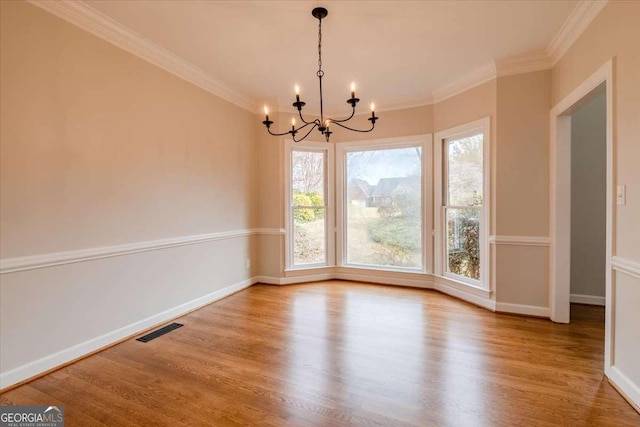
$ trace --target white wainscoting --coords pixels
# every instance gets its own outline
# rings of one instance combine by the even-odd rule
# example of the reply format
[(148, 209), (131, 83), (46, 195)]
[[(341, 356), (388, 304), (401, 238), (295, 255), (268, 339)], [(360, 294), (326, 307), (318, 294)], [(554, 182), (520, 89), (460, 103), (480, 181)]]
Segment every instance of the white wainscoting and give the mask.
[(640, 311), (637, 304), (640, 300), (640, 262), (619, 256), (613, 256), (610, 260), (611, 269), (616, 273), (612, 275), (611, 290), (609, 294), (606, 309), (610, 313), (606, 320), (612, 322), (608, 326), (605, 338), (605, 345), (608, 349), (608, 357), (605, 357), (605, 373), (612, 384), (638, 411), (640, 407), (640, 371), (638, 367), (637, 360), (640, 348), (638, 338), (638, 325), (640, 325)]
[[(246, 267), (245, 259), (250, 257), (252, 236), (260, 234), (283, 234), (282, 229), (256, 228), (166, 239), (0, 260), (2, 279), (0, 294), (2, 341), (0, 348), (0, 389), (19, 383), (106, 347), (114, 343), (244, 289), (257, 281)], [(74, 325), (66, 328), (52, 326)]]
[(247, 288), (256, 282), (253, 278), (239, 282), (177, 306), (128, 325), (91, 339), (5, 372), (0, 373), (0, 390), (37, 376), (43, 373), (64, 365), (105, 348), (115, 343), (132, 336), (181, 316), (189, 312), (207, 305)]

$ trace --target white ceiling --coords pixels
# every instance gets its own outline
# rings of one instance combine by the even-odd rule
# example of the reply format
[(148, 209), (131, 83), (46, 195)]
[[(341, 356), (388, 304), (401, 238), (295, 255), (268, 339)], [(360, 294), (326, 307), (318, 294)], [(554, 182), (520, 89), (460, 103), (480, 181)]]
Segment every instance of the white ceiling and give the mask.
[(315, 6), (324, 6), (330, 11), (323, 23), (323, 57), (325, 105), (330, 109), (345, 108), (351, 80), (357, 83), (357, 96), (365, 102), (375, 101), (379, 109), (428, 103), (432, 93), (495, 59), (546, 49), (577, 4), (577, 0), (480, 1), (224, 1), (166, 0), (162, 1), (126, 0), (115, 1), (85, 0), (86, 4), (203, 70), (233, 90), (247, 95), (257, 105), (266, 102), (287, 107), (294, 100), (293, 87), (296, 82), (302, 87), (302, 99), (313, 105), (317, 104), (317, 21), (310, 13)]

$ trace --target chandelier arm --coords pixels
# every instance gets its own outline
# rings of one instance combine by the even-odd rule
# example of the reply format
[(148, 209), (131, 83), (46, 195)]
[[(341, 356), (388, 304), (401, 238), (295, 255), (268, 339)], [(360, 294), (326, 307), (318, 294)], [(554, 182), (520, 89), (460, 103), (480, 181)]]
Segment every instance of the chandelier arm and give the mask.
[(363, 130), (351, 128), (342, 124), (339, 122), (332, 122), (332, 124), (334, 123), (339, 126), (348, 130), (357, 132), (364, 133), (370, 132), (374, 129), (375, 125), (375, 121), (372, 121), (372, 125), (370, 129), (366, 130)]
[(355, 106), (354, 106), (351, 113), (349, 117), (344, 119), (336, 119), (328, 118), (328, 120), (332, 123), (342, 123), (348, 121), (352, 118), (354, 117), (355, 111)]
[[(313, 122), (309, 122), (299, 127), (294, 129), (295, 134), (296, 133), (302, 130), (308, 126), (311, 125), (317, 125), (317, 124)], [(291, 132), (292, 131), (288, 132), (291, 133)]]
[(291, 131), (289, 131), (282, 133), (274, 133), (269, 129), (271, 128), (267, 128), (269, 134), (273, 136), (283, 136), (289, 134), (291, 134)]
[[(302, 138), (298, 139), (295, 138), (295, 133), (293, 136), (293, 141), (296, 142), (300, 142), (308, 137), (309, 135), (318, 125), (317, 123), (312, 122), (308, 124), (313, 124), (313, 126), (311, 128)], [(307, 126), (307, 125), (304, 126), (300, 128), (301, 129)]]
[(306, 125), (312, 124), (316, 122), (316, 120), (314, 120), (310, 122), (308, 122), (303, 118), (302, 113), (302, 109), (299, 109), (298, 112), (299, 112), (299, 116), (302, 122)]

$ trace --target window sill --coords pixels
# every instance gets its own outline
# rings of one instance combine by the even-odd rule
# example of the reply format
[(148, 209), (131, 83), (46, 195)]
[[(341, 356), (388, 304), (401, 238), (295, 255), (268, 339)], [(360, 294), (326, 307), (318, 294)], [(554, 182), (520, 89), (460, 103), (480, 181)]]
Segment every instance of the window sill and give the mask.
[(423, 269), (416, 268), (414, 269), (406, 268), (398, 268), (382, 266), (376, 266), (356, 264), (345, 264), (343, 265), (336, 266), (336, 268), (343, 269), (353, 270), (376, 271), (396, 273), (416, 274), (419, 275), (432, 274), (428, 271)]

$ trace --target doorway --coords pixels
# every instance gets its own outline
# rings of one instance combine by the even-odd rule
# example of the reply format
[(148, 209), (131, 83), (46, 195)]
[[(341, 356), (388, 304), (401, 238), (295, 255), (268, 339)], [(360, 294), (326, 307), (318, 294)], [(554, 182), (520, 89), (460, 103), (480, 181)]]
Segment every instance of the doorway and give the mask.
[(605, 306), (606, 248), (606, 88), (604, 82), (587, 96), (589, 101), (571, 113), (571, 183), (570, 198), (571, 202), (570, 273), (570, 303)]
[[(572, 179), (585, 179), (578, 176), (580, 171), (572, 169), (572, 161), (588, 162), (588, 159), (576, 159), (589, 154), (584, 140), (578, 141), (580, 123), (586, 114), (604, 115), (604, 137), (604, 148), (600, 147), (600, 158), (591, 159), (592, 163), (600, 167), (604, 166), (604, 174), (596, 178), (601, 186), (604, 179), (604, 188), (597, 189), (592, 202), (597, 204), (595, 209), (600, 215), (594, 215), (591, 220), (592, 227), (600, 227), (600, 233), (591, 233), (592, 242), (604, 238), (604, 248), (592, 248), (591, 256), (599, 260), (594, 268), (600, 268), (598, 273), (604, 278), (604, 297), (605, 313), (605, 374), (611, 365), (612, 298), (612, 273), (611, 262), (614, 239), (614, 218), (615, 200), (614, 196), (613, 85), (613, 60), (609, 60), (551, 110), (550, 135), (551, 174), (550, 179), (551, 192), (550, 209), (550, 304), (551, 320), (560, 323), (569, 323), (572, 286), (572, 267), (579, 268), (576, 263), (580, 250), (572, 255), (572, 239), (575, 246), (583, 243), (576, 235), (585, 224), (572, 224), (579, 212), (572, 212), (572, 208), (582, 208), (580, 198), (589, 199), (591, 195), (579, 193), (589, 192), (590, 186), (583, 183), (572, 183)], [(579, 286), (574, 279), (574, 301)], [(597, 277), (589, 286), (597, 287)], [(601, 215), (604, 209), (604, 225)], [(576, 279), (584, 276), (577, 274)]]

